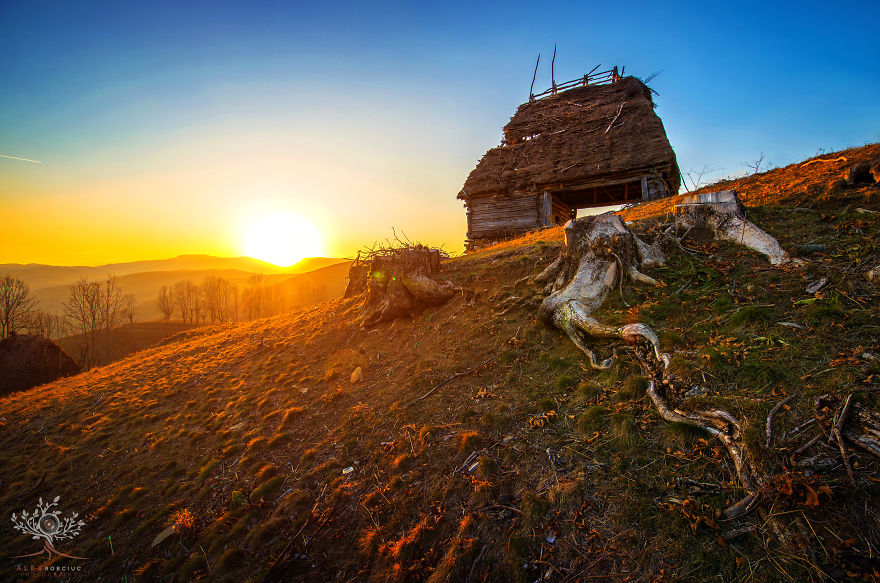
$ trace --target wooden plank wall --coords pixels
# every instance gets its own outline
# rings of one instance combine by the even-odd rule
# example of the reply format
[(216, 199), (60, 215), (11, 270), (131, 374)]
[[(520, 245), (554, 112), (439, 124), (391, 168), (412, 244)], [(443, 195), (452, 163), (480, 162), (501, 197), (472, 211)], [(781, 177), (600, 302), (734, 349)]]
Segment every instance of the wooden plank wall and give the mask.
[(563, 202), (558, 198), (554, 196), (552, 202), (551, 225), (561, 225), (566, 223), (571, 218), (572, 208)]
[(533, 194), (476, 197), (466, 201), (468, 224), (468, 238), (473, 239), (487, 237), (497, 237), (538, 228), (540, 224), (539, 205), (541, 201), (540, 196)]

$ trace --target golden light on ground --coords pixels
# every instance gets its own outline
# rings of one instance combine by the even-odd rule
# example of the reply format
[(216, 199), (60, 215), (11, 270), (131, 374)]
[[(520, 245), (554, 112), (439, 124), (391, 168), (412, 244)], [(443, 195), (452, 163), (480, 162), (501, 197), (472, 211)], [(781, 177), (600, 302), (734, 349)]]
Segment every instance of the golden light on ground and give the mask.
[(309, 221), (299, 215), (288, 213), (273, 213), (252, 219), (245, 227), (242, 239), (243, 251), (245, 255), (284, 267), (291, 266), (306, 257), (322, 256), (324, 252), (322, 235)]

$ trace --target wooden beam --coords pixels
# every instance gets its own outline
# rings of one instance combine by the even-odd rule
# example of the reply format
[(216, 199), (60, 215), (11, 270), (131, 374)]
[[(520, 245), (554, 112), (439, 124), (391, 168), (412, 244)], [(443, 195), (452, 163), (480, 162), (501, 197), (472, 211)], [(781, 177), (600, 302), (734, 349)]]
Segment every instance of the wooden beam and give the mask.
[(552, 195), (549, 191), (545, 191), (541, 197), (541, 226), (551, 226), (552, 210)]
[(536, 65), (533, 76), (533, 79), (530, 88), (530, 101), (533, 101), (535, 97), (533, 92), (535, 80), (536, 80), (536, 76), (540, 59), (540, 52), (537, 59)]
[(649, 200), (649, 194), (647, 182), (647, 178), (648, 177), (644, 176), (641, 178), (642, 198), (644, 200)]

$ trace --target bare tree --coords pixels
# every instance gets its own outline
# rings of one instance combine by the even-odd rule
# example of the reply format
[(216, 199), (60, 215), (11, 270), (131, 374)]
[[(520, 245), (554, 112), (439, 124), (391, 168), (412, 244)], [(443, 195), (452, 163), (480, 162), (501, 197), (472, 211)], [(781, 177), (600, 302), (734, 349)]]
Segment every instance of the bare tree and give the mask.
[(201, 286), (204, 302), (206, 312), (206, 316), (210, 319), (212, 323), (217, 322), (224, 323), (232, 320), (235, 307), (237, 300), (237, 287), (226, 279), (214, 276), (208, 276)]
[(129, 324), (133, 324), (135, 313), (136, 297), (132, 294), (125, 294), (122, 299), (122, 317), (128, 320)]
[(181, 319), (186, 323), (200, 323), (204, 307), (201, 290), (191, 281), (187, 280), (175, 283), (172, 289), (174, 304), (180, 314)]
[(683, 183), (687, 189), (687, 181), (683, 179), (687, 177), (690, 181), (693, 189), (696, 190), (705, 185), (708, 184), (708, 181), (704, 182), (704, 176), (708, 178), (709, 175), (716, 173), (718, 169), (711, 168), (709, 165), (704, 165), (704, 167), (698, 171), (694, 169), (688, 170), (682, 177)]
[(204, 309), (204, 304), (201, 290), (197, 285), (187, 282), (189, 285), (188, 293), (191, 308), (191, 312), (193, 316), (193, 323), (198, 324), (201, 322)]
[(172, 289), (174, 301), (174, 305), (178, 311), (183, 322), (188, 322), (190, 317), (187, 284), (189, 282), (183, 281), (175, 283)]
[(64, 304), (64, 317), (71, 330), (81, 335), (82, 339), (82, 344), (80, 348), (79, 363), (84, 368), (88, 366), (96, 359), (97, 335), (99, 330), (101, 285), (97, 282), (90, 282), (84, 277), (71, 284), (68, 300)]
[(118, 287), (116, 277), (114, 276), (109, 276), (102, 286), (102, 292), (100, 297), (102, 318), (100, 323), (104, 333), (104, 342), (103, 346), (105, 358), (109, 361), (111, 341), (111, 330), (118, 326), (123, 315), (123, 296), (121, 291)]
[(33, 310), (37, 301), (31, 296), (28, 284), (7, 274), (0, 279), (0, 339), (4, 338), (26, 323), (28, 313)]
[(163, 319), (169, 320), (174, 310), (174, 301), (172, 292), (166, 285), (161, 287), (157, 301), (158, 307), (163, 316)]
[(123, 311), (123, 297), (115, 276), (109, 276), (105, 282), (90, 282), (84, 277), (71, 285), (68, 299), (64, 304), (64, 315), (71, 328), (82, 336), (83, 341), (80, 357), (80, 365), (85, 367), (99, 362), (102, 358), (109, 361), (112, 340), (111, 330), (119, 324)]
[(252, 273), (247, 280), (248, 287), (246, 291), (245, 303), (249, 320), (257, 319), (264, 316), (265, 308), (265, 303), (266, 287), (264, 274), (256, 273)]
[(213, 324), (216, 321), (222, 321), (220, 315), (220, 296), (221, 278), (213, 276), (209, 276), (203, 281), (202, 288), (204, 294), (205, 306), (208, 317)]
[(757, 174), (760, 170), (761, 165), (763, 164), (764, 158), (764, 153), (762, 152), (757, 160), (750, 162), (743, 162), (742, 164), (751, 170), (751, 174)]
[(61, 336), (62, 320), (58, 314), (40, 310), (32, 310), (28, 315), (25, 327), (28, 333), (42, 336), (48, 338), (57, 338)]

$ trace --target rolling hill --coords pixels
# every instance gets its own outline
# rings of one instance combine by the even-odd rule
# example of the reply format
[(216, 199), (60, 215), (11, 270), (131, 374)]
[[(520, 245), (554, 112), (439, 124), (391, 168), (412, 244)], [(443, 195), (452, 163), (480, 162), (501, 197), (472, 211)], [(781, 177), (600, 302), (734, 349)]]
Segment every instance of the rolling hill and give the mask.
[[(364, 297), (341, 298), (258, 321), (189, 331), (110, 365), (0, 400), (0, 502), (10, 515), (59, 496), (61, 508), (86, 518), (80, 534), (56, 547), (83, 560), (56, 558), (54, 565), (78, 565), (89, 580), (332, 581), (670, 581), (675, 580), (778, 581), (877, 580), (879, 459), (861, 450), (850, 449), (854, 483), (849, 479), (836, 446), (827, 443), (844, 400), (867, 410), (878, 410), (880, 292), (871, 277), (880, 240), (880, 190), (875, 186), (842, 187), (840, 164), (795, 165), (742, 179), (736, 186), (748, 196), (749, 218), (810, 261), (801, 269), (771, 267), (764, 257), (728, 242), (665, 239), (666, 267), (649, 270), (665, 287), (623, 285), (594, 315), (613, 326), (641, 320), (656, 329), (678, 375), (695, 387), (681, 406), (730, 410), (742, 421), (751, 461), (764, 475), (757, 500), (740, 518), (722, 518), (721, 511), (742, 495), (724, 446), (709, 436), (662, 420), (647, 397), (643, 371), (623, 345), (613, 367), (595, 372), (568, 338), (536, 317), (538, 289), (526, 281), (554, 259), (563, 245), (561, 228), (549, 229), (444, 262), (442, 273), (462, 291), (445, 305), (364, 330), (355, 321)], [(9, 520), (0, 542), (0, 579), (26, 579), (15, 565), (41, 561), (11, 557), (38, 551), (40, 543), (12, 530)], [(663, 227), (656, 215), (630, 226), (647, 237), (658, 237)], [(880, 156), (880, 145), (843, 152), (851, 159)], [(775, 442), (764, 436), (770, 410), (774, 411)], [(596, 350), (611, 355), (612, 345), (595, 340)], [(827, 277), (821, 293), (804, 289)], [(357, 366), (363, 370), (362, 383), (349, 380)], [(809, 184), (786, 195), (793, 180)]]
[[(210, 276), (226, 278), (243, 290), (252, 273), (264, 273), (268, 285), (284, 282), (283, 289), (292, 306), (311, 304), (335, 297), (344, 291), (348, 260), (332, 258), (307, 258), (288, 268), (281, 268), (249, 257), (225, 258), (202, 255), (184, 255), (172, 259), (111, 264), (94, 267), (74, 267), (33, 264), (0, 264), (0, 274), (9, 274), (28, 283), (41, 309), (60, 314), (69, 293), (69, 285), (83, 276), (91, 280), (101, 280), (111, 275), (117, 276), (119, 286), (123, 293), (135, 295), (136, 301), (136, 320), (155, 320), (162, 316), (154, 302), (161, 287), (187, 280), (199, 284)], [(298, 279), (306, 273), (312, 273), (307, 279)]]

